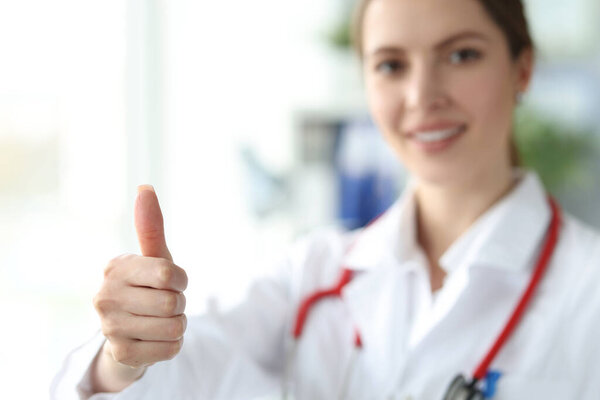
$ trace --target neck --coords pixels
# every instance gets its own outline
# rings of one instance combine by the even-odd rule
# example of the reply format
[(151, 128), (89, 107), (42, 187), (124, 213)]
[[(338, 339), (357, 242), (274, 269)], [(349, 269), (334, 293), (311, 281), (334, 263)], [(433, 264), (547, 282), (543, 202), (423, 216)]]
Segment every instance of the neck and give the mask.
[(505, 168), (494, 174), (488, 174), (472, 181), (449, 185), (419, 183), (416, 193), (417, 207), (417, 240), (425, 253), (430, 264), (430, 273), (432, 290), (434, 291), (442, 287), (445, 274), (439, 264), (439, 259), (450, 245), (476, 221), (478, 217), (482, 214), (507, 193), (515, 184), (510, 168)]

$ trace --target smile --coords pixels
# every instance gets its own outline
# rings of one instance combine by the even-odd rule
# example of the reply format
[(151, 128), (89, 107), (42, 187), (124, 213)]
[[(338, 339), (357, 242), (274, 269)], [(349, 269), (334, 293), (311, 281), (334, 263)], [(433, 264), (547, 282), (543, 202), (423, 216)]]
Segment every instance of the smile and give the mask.
[(441, 141), (448, 139), (457, 135), (463, 132), (465, 127), (463, 125), (448, 129), (443, 129), (427, 131), (418, 132), (413, 135), (413, 137), (416, 141), (424, 143), (429, 143)]
[(467, 130), (467, 125), (462, 123), (439, 122), (437, 123), (426, 125), (422, 125), (412, 130), (408, 131), (406, 135), (407, 139), (416, 145), (418, 149), (429, 154), (436, 154), (441, 152), (453, 145)]

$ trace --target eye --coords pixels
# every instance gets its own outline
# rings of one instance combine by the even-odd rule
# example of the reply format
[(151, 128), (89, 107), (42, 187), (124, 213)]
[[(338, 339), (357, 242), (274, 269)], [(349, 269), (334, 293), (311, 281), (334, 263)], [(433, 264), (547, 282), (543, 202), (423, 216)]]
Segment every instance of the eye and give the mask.
[(482, 55), (480, 51), (470, 48), (464, 48), (451, 52), (449, 59), (451, 64), (461, 64), (473, 61), (480, 59)]
[(406, 67), (403, 62), (396, 60), (387, 60), (377, 64), (375, 67), (376, 72), (380, 72), (384, 74), (388, 75), (400, 72)]

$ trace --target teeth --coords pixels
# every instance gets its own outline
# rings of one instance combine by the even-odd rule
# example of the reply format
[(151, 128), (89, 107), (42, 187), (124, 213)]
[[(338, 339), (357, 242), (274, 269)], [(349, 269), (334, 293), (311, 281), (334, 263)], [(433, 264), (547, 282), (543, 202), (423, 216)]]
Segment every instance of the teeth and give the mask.
[(451, 129), (421, 132), (415, 134), (415, 139), (421, 142), (433, 142), (443, 140), (453, 136), (461, 132), (463, 127), (457, 127)]

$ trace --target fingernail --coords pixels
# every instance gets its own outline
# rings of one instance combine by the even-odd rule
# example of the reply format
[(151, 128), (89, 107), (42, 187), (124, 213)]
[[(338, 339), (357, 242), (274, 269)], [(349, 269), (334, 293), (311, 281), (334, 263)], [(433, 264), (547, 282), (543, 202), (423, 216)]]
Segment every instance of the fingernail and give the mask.
[(153, 192), (154, 192), (154, 189), (152, 185), (146, 184), (142, 184), (144, 185), (138, 185), (137, 189), (138, 193), (138, 194), (145, 190), (149, 190)]

